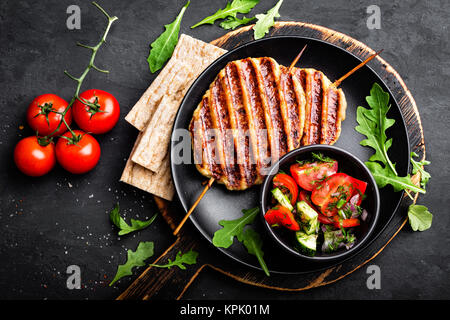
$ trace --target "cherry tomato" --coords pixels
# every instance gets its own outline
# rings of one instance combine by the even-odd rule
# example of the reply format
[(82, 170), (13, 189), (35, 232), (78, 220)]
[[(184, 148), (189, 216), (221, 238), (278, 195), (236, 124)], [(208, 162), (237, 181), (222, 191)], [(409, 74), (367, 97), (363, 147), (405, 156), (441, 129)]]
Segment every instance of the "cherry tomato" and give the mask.
[[(54, 132), (57, 128), (62, 119), (61, 115), (54, 111), (63, 112), (69, 104), (65, 100), (54, 94), (44, 94), (37, 97), (32, 101), (27, 110), (27, 122), (33, 130), (37, 131), (40, 136), (46, 136), (52, 133), (52, 136), (60, 135), (67, 131), (66, 124), (62, 123), (58, 131)], [(72, 112), (70, 108), (64, 118), (68, 125), (70, 125), (72, 121)]]
[(298, 188), (296, 183), (289, 175), (281, 173), (279, 173), (273, 178), (273, 182), (274, 186), (279, 188), (283, 191), (284, 187), (285, 188), (287, 189), (289, 193), (288, 197), (290, 200), (293, 206), (296, 202), (298, 194)]
[(58, 141), (56, 145), (56, 157), (59, 164), (66, 170), (72, 173), (77, 174), (85, 173), (93, 169), (97, 164), (99, 160), (101, 152), (100, 145), (94, 137), (80, 130), (73, 130), (77, 138), (75, 140), (75, 144), (62, 137), (66, 137), (72, 140), (72, 135), (70, 132), (66, 132)]
[(73, 105), (73, 116), (75, 121), (80, 128), (85, 131), (94, 134), (102, 134), (111, 130), (116, 124), (120, 115), (120, 109), (119, 104), (115, 97), (109, 93), (105, 91), (97, 89), (90, 89), (80, 94), (79, 96), (81, 100), (88, 101), (91, 105), (87, 105), (78, 100), (77, 99)]
[(344, 173), (337, 173), (330, 176), (321, 182), (315, 185), (311, 195), (311, 200), (315, 205), (319, 206), (322, 213), (326, 216), (334, 216), (340, 208), (346, 204), (354, 192), (354, 187), (352, 177)]
[(56, 162), (55, 153), (55, 147), (53, 142), (51, 142), (46, 145), (41, 145), (39, 142), (38, 137), (34, 136), (30, 136), (19, 141), (14, 150), (14, 160), (18, 169), (27, 175), (36, 177), (44, 175), (50, 171), (54, 166)]
[(300, 227), (294, 216), (290, 211), (290, 210), (285, 207), (281, 206), (278, 206), (271, 209), (269, 209), (265, 215), (265, 218), (269, 225), (278, 224), (279, 224), (291, 230), (295, 231), (299, 231)]
[(324, 178), (328, 176), (332, 175), (336, 173), (338, 169), (338, 161), (333, 161), (331, 162), (315, 162), (302, 164), (298, 163), (293, 164), (290, 168), (290, 172), (292, 176), (299, 186), (303, 189), (308, 191), (312, 191), (315, 184), (319, 182)]

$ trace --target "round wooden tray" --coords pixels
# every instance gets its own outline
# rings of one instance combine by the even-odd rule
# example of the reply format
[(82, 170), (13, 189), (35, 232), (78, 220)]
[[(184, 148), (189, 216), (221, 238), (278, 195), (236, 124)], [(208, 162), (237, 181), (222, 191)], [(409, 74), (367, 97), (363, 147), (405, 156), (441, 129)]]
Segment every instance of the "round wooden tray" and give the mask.
[[(410, 203), (405, 199), (384, 231), (370, 246), (351, 259), (328, 269), (296, 276), (277, 274), (267, 278), (263, 272), (249, 268), (231, 259), (226, 258), (200, 235), (190, 223), (186, 224), (178, 235), (175, 241), (154, 263), (165, 264), (169, 259), (173, 259), (179, 251), (185, 252), (191, 249), (200, 252), (197, 264), (190, 266), (185, 271), (178, 268), (164, 269), (148, 267), (117, 299), (181, 299), (187, 288), (205, 268), (210, 268), (237, 280), (248, 284), (277, 290), (292, 291), (301, 291), (335, 282), (345, 277), (363, 266), (377, 256), (392, 240), (407, 222), (406, 208)], [(426, 158), (423, 131), (419, 114), (415, 101), (399, 74), (385, 61), (378, 55), (370, 64), (371, 68), (379, 75), (390, 89), (399, 105), (407, 127), (411, 150), (417, 153), (422, 159)], [(338, 46), (352, 53), (362, 60), (376, 52), (364, 44), (346, 35), (327, 28), (312, 24), (297, 22), (277, 22), (268, 36), (277, 35), (298, 35), (323, 40)], [(228, 33), (210, 43), (228, 50), (253, 40), (253, 24)], [(162, 215), (173, 231), (185, 213), (177, 201), (168, 202), (155, 196), (155, 201)], [(415, 176), (412, 181), (418, 182), (419, 177)]]

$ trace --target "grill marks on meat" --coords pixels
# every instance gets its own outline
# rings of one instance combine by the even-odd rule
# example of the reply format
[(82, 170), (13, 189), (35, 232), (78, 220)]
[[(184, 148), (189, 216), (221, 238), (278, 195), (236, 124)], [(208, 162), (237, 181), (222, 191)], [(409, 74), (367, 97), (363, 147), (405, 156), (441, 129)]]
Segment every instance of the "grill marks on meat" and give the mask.
[(332, 144), (336, 142), (340, 134), (341, 121), (345, 119), (346, 101), (342, 90), (334, 88), (328, 78), (321, 72), (314, 69), (293, 68), (290, 72), (286, 67), (278, 65), (273, 58), (248, 58), (231, 62), (218, 74), (195, 111), (189, 129), (191, 134), (195, 161), (197, 168), (203, 175), (214, 178), (231, 190), (243, 190), (256, 184), (260, 184), (272, 163), (288, 152), (303, 145), (316, 144)]

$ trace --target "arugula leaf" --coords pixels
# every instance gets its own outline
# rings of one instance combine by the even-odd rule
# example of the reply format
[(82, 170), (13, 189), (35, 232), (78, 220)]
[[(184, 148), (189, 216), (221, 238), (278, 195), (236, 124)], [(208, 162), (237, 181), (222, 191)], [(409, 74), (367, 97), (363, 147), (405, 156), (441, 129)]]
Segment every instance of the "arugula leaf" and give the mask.
[(267, 266), (263, 258), (264, 252), (262, 251), (262, 247), (263, 243), (261, 239), (259, 234), (253, 229), (251, 228), (247, 228), (243, 234), (243, 243), (249, 253), (256, 256), (263, 270), (267, 276), (270, 276), (270, 274)]
[(222, 220), (218, 222), (223, 228), (216, 231), (213, 237), (213, 242), (214, 246), (218, 247), (227, 248), (231, 246), (233, 242), (235, 235), (240, 242), (244, 241), (243, 240), (243, 230), (246, 225), (251, 224), (260, 210), (257, 206), (256, 208), (246, 210), (242, 210), (244, 215), (240, 218), (233, 220)]
[(415, 185), (411, 180), (410, 176), (399, 177), (394, 165), (390, 160), (387, 152), (392, 143), (392, 139), (387, 139), (386, 130), (394, 124), (395, 120), (386, 117), (390, 107), (389, 102), (389, 93), (385, 91), (375, 82), (370, 91), (370, 96), (365, 98), (371, 109), (367, 109), (361, 106), (357, 108), (357, 119), (358, 125), (355, 130), (368, 137), (360, 142), (360, 145), (372, 147), (375, 151), (366, 164), (372, 173), (380, 189), (388, 184), (394, 186), (394, 191), (409, 190), (414, 192), (425, 193), (425, 190)]
[(173, 266), (177, 266), (181, 269), (184, 270), (187, 268), (182, 264), (186, 264), (191, 265), (196, 263), (197, 255), (198, 257), (198, 252), (191, 250), (184, 254), (181, 254), (181, 251), (177, 253), (175, 260), (173, 261), (170, 259), (168, 259), (169, 263), (164, 265), (150, 264), (150, 266), (161, 268), (169, 268), (169, 269)]
[(268, 10), (266, 14), (259, 14), (255, 16), (257, 20), (258, 20), (253, 28), (254, 30), (254, 37), (256, 40), (264, 37), (266, 33), (268, 33), (270, 28), (274, 25), (274, 19), (280, 17), (279, 10), (283, 1), (284, 0), (279, 0), (275, 6), (272, 9)]
[(245, 25), (254, 20), (255, 19), (257, 19), (255, 17), (247, 18), (245, 16), (241, 19), (234, 17), (230, 17), (220, 23), (220, 27), (221, 27), (224, 29), (230, 29), (234, 30), (237, 27), (241, 25)]
[(408, 216), (409, 222), (413, 231), (418, 231), (416, 230), (423, 231), (428, 229), (431, 227), (433, 215), (428, 211), (428, 208), (422, 205), (416, 205), (414, 204), (409, 206), (408, 211)]
[(375, 82), (370, 92), (370, 96), (366, 97), (366, 99), (371, 109), (367, 109), (361, 106), (357, 108), (357, 121), (359, 125), (354, 129), (368, 138), (363, 140), (359, 143), (364, 146), (368, 146), (373, 148), (376, 152), (370, 157), (369, 161), (379, 161), (384, 164), (387, 164), (394, 173), (397, 174), (394, 166), (389, 159), (387, 152), (392, 144), (392, 139), (387, 140), (385, 131), (395, 123), (395, 120), (387, 118), (387, 114), (390, 108), (389, 101), (389, 92), (384, 92), (380, 85)]
[(411, 152), (411, 157), (410, 159), (413, 166), (412, 175), (416, 174), (416, 173), (420, 172), (421, 182), (422, 189), (423, 188), (425, 188), (431, 176), (429, 173), (424, 170), (423, 166), (431, 164), (431, 162), (426, 160), (419, 161), (415, 161), (413, 158), (418, 156), (415, 152)]
[(395, 174), (387, 167), (383, 167), (377, 162), (373, 162), (369, 161), (365, 163), (371, 172), (377, 183), (378, 187), (382, 188), (389, 184), (393, 186), (395, 192), (403, 190), (410, 190), (414, 192), (425, 193), (425, 190), (421, 188), (416, 186), (411, 180), (410, 175), (404, 177), (400, 177)]
[(236, 18), (237, 13), (248, 13), (260, 0), (234, 0), (231, 2), (227, 2), (225, 9), (220, 9), (212, 15), (205, 18), (196, 24), (191, 27), (192, 29), (204, 24), (213, 24), (216, 20), (220, 19), (224, 19), (228, 17)]
[(117, 235), (123, 235), (136, 231), (141, 230), (145, 228), (151, 224), (155, 219), (157, 215), (157, 214), (153, 215), (149, 220), (145, 221), (131, 219), (131, 226), (127, 224), (125, 220), (121, 217), (119, 213), (120, 210), (118, 202), (115, 206), (110, 212), (109, 216), (114, 225), (118, 227), (120, 230)]
[(171, 56), (178, 41), (178, 36), (180, 28), (181, 21), (183, 16), (186, 9), (189, 6), (190, 2), (189, 0), (182, 9), (176, 18), (173, 22), (165, 26), (165, 30), (151, 45), (151, 49), (149, 55), (147, 59), (149, 66), (151, 72), (153, 73), (161, 69), (164, 64)]
[(135, 252), (133, 252), (130, 248), (127, 252), (127, 261), (124, 265), (119, 265), (116, 274), (114, 278), (108, 286), (111, 286), (117, 281), (123, 277), (127, 276), (132, 275), (132, 269), (135, 267), (145, 266), (145, 262), (144, 261), (153, 256), (154, 252), (154, 242), (140, 242)]

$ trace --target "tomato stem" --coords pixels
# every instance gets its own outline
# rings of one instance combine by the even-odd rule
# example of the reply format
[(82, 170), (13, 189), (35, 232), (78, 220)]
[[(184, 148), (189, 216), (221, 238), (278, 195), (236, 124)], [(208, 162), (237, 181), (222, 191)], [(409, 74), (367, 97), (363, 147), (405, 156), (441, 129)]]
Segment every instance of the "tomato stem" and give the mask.
[(115, 16), (111, 16), (99, 5), (95, 1), (91, 3), (102, 12), (106, 16), (108, 23), (106, 28), (99, 42), (94, 46), (90, 46), (77, 43), (77, 45), (88, 49), (92, 51), (91, 57), (88, 65), (80, 77), (77, 78), (66, 71), (63, 73), (76, 82), (77, 82), (75, 93), (71, 100), (63, 112), (57, 113), (61, 114), (61, 120), (58, 125), (56, 129), (48, 135), (42, 138), (48, 139), (55, 133), (59, 130), (62, 124), (64, 123), (73, 136), (73, 140), (76, 140), (76, 135), (70, 127), (65, 120), (65, 116), (76, 100), (81, 101), (84, 105), (90, 106), (89, 102), (81, 100), (79, 96), (81, 86), (86, 76), (91, 69), (104, 73), (108, 73), (109, 71), (101, 69), (94, 65), (94, 61), (97, 53), (102, 44), (106, 42), (106, 38), (113, 22), (119, 19)]

